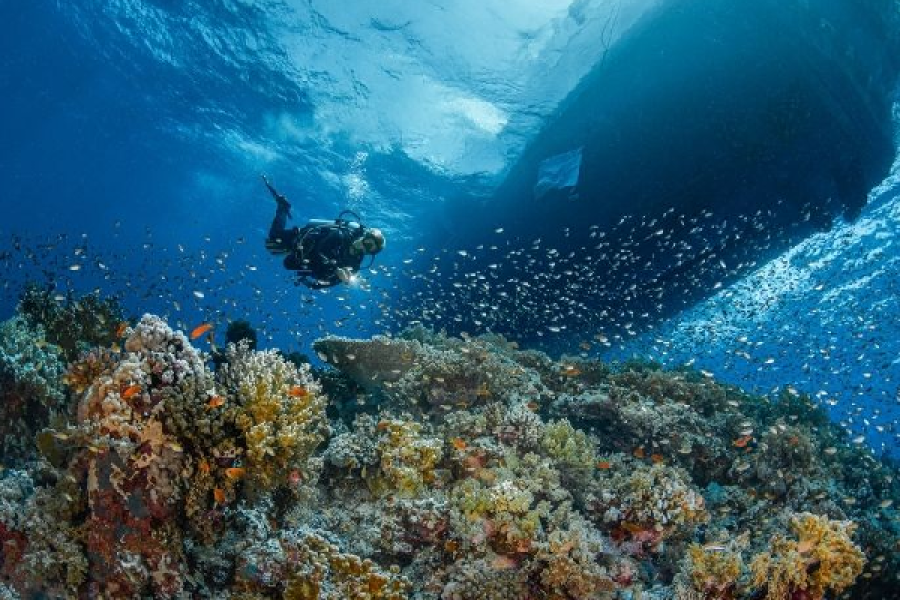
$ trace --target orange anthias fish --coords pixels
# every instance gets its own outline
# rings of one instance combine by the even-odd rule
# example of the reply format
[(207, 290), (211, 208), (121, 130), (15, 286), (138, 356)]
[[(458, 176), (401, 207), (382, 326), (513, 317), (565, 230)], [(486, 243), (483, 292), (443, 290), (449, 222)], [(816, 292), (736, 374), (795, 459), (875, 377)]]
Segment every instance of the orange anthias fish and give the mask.
[(211, 330), (213, 326), (208, 323), (203, 323), (193, 329), (190, 334), (190, 339), (194, 340), (200, 337), (205, 333)]
[(216, 487), (213, 491), (214, 499), (217, 504), (224, 504), (226, 500), (226, 496), (223, 489)]
[(464, 450), (467, 446), (466, 442), (460, 438), (453, 438), (451, 441), (452, 445), (458, 450)]
[(245, 469), (242, 467), (233, 467), (225, 469), (225, 473), (228, 478), (233, 479), (239, 479), (245, 476)]
[(597, 461), (596, 468), (605, 470), (611, 468), (611, 464), (610, 462), (605, 460)]
[(124, 334), (128, 327), (128, 322), (122, 322), (118, 324), (115, 333), (115, 338), (121, 338)]
[(300, 385), (294, 385), (288, 390), (288, 395), (295, 398), (302, 398), (308, 396), (309, 394), (308, 390), (304, 386)]
[(219, 395), (214, 395), (216, 396), (211, 397), (206, 406), (211, 409), (220, 407), (225, 404), (225, 398)]
[(122, 392), (121, 396), (124, 400), (128, 400), (137, 394), (142, 390), (142, 386), (139, 384), (133, 384), (128, 387)]
[(743, 436), (735, 440), (733, 443), (734, 446), (740, 448), (744, 448), (753, 438), (749, 435)]

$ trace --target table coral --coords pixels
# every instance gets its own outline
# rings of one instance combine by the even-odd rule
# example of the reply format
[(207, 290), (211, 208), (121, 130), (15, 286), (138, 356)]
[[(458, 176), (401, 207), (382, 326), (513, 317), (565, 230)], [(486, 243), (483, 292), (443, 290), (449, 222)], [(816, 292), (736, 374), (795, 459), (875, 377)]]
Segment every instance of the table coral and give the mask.
[(540, 379), (516, 362), (505, 344), (494, 340), (457, 340), (435, 336), (418, 339), (390, 338), (377, 336), (371, 340), (352, 340), (331, 337), (318, 340), (314, 346), (322, 359), (340, 368), (358, 383), (389, 398), (409, 410), (416, 408), (427, 412), (481, 405), (491, 401), (533, 397), (546, 388), (540, 384)]

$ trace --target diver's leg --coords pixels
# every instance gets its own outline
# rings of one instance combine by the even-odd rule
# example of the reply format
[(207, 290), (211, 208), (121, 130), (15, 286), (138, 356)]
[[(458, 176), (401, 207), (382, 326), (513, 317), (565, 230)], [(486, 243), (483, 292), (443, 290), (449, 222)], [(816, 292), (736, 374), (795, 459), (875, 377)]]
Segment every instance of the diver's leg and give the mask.
[(286, 224), (290, 213), (290, 205), (279, 203), (275, 215), (271, 224), (268, 236), (268, 241), (275, 242), (286, 240), (288, 236), (288, 232), (286, 228)]
[(262, 175), (263, 182), (275, 201), (277, 206), (275, 215), (271, 224), (267, 241), (267, 245), (279, 244), (288, 239), (286, 227), (287, 220), (291, 215), (291, 206), (286, 197), (277, 191), (265, 175)]
[(290, 211), (291, 205), (285, 196), (277, 191), (265, 175), (262, 175), (262, 179), (265, 185), (276, 202), (279, 210), (283, 208), (287, 210), (287, 216), (290, 217), (291, 215)]

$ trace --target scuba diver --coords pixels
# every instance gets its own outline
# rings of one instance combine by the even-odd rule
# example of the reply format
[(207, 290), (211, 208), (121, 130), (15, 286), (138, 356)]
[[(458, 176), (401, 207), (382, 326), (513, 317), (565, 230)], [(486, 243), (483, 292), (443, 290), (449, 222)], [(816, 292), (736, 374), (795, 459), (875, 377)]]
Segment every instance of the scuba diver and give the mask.
[[(348, 210), (342, 211), (335, 220), (312, 219), (303, 227), (286, 228), (286, 220), (291, 216), (291, 205), (285, 196), (277, 192), (264, 174), (262, 180), (277, 203), (276, 211), (266, 242), (266, 248), (273, 254), (285, 254), (284, 267), (298, 273), (297, 283), (316, 290), (340, 284), (355, 282), (364, 256), (373, 257), (383, 249), (385, 240), (381, 230), (362, 225), (359, 216)], [(356, 220), (344, 219), (345, 214)]]

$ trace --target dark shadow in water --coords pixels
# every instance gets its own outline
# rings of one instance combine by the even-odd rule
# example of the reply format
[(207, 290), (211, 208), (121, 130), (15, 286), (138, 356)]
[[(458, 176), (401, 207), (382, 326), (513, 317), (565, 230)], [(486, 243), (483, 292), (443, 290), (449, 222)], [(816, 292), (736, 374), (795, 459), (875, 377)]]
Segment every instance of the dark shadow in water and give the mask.
[[(528, 148), (489, 202), (463, 199), (454, 203), (446, 221), (453, 233), (447, 237), (448, 248), (471, 247), (489, 239), (494, 228), (503, 227), (513, 243), (527, 248), (536, 237), (565, 255), (574, 251), (590, 264), (589, 277), (603, 280), (602, 291), (581, 296), (597, 314), (606, 310), (613, 323), (627, 311), (650, 311), (661, 319), (707, 295), (715, 281), (726, 281), (819, 228), (828, 228), (836, 215), (853, 218), (865, 204), (868, 191), (887, 174), (895, 152), (891, 112), (900, 66), (900, 25), (893, 2), (836, 0), (802, 3), (767, 0), (749, 3), (700, 0), (671, 1), (632, 30), (582, 82)], [(536, 196), (535, 187), (543, 160), (580, 148), (583, 155), (577, 186)], [(593, 252), (597, 239), (588, 237), (591, 224), (608, 231), (606, 250)], [(502, 263), (496, 280), (522, 276), (521, 268)], [(466, 319), (457, 325), (465, 330), (473, 324), (463, 305), (474, 300), (470, 295), (456, 308)], [(510, 327), (541, 326), (523, 319), (509, 321)], [(544, 260), (539, 249), (531, 269), (540, 269)], [(611, 259), (610, 254), (623, 249), (628, 258)], [(467, 270), (484, 268), (477, 257)], [(598, 325), (575, 321), (571, 326)]]

